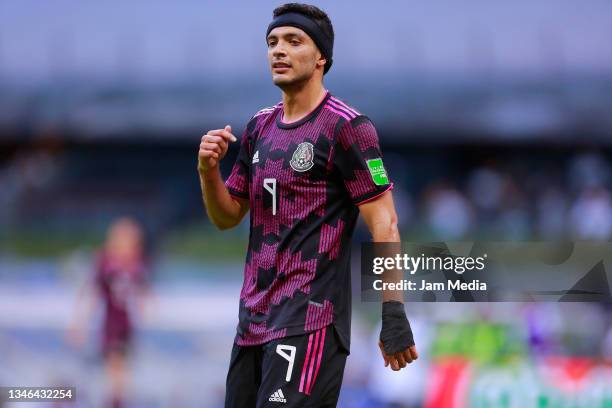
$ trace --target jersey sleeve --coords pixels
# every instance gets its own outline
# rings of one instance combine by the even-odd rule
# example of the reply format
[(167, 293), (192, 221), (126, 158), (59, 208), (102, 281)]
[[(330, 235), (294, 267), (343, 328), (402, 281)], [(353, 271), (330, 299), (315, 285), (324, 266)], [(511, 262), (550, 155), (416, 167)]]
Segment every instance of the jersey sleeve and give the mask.
[(382, 155), (376, 130), (370, 119), (365, 116), (357, 116), (343, 125), (337, 136), (334, 148), (333, 163), (335, 169), (339, 174), (352, 201), (356, 206), (374, 199), (391, 189), (393, 185), (389, 178), (383, 163)]
[(252, 152), (251, 151), (251, 136), (256, 125), (256, 118), (252, 118), (244, 132), (240, 140), (240, 148), (237, 159), (225, 184), (230, 194), (237, 197), (245, 199), (249, 199), (249, 173), (250, 169)]

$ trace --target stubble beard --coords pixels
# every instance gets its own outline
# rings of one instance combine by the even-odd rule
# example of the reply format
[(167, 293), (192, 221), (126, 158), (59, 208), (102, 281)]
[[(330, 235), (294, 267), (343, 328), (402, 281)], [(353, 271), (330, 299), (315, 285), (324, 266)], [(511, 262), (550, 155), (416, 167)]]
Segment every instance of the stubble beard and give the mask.
[(301, 88), (305, 84), (312, 78), (312, 72), (310, 75), (307, 73), (303, 73), (303, 74), (296, 76), (292, 78), (280, 78), (277, 80), (273, 78), (273, 83), (283, 91), (289, 91)]

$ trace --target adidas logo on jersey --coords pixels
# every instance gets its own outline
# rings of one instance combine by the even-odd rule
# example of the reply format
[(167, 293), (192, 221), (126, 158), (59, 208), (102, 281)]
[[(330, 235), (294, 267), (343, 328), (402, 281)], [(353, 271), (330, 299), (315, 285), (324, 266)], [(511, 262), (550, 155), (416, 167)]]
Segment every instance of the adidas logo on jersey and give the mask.
[(259, 161), (259, 153), (257, 150), (253, 156), (252, 160), (252, 164), (258, 163)]
[(270, 402), (278, 402), (287, 403), (287, 401), (281, 389), (279, 389), (270, 396), (269, 399)]

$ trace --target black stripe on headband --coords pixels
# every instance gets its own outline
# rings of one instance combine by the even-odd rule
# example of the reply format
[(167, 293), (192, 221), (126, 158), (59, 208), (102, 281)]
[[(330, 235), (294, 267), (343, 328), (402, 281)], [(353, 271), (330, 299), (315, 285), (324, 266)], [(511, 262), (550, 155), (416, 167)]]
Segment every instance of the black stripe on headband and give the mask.
[(303, 14), (291, 12), (283, 14), (275, 18), (269, 25), (266, 34), (266, 41), (269, 34), (274, 28), (284, 26), (290, 26), (300, 28), (311, 37), (327, 61), (324, 68), (324, 73), (327, 73), (332, 64), (333, 46), (333, 40), (327, 36), (316, 22)]

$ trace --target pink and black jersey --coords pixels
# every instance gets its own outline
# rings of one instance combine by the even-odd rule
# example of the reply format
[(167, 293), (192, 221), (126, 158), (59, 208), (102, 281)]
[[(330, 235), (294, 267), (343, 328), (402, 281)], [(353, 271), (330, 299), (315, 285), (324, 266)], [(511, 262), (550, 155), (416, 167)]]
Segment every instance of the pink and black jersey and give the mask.
[(122, 347), (124, 343), (130, 340), (133, 332), (132, 310), (138, 291), (142, 291), (146, 286), (145, 263), (140, 260), (135, 260), (131, 263), (119, 262), (103, 252), (97, 256), (95, 275), (95, 286), (102, 299), (104, 306), (104, 320), (102, 334), (102, 342), (103, 352), (118, 347)]
[(262, 344), (274, 339), (313, 332), (333, 322), (344, 345), (349, 349), (351, 306), (350, 260), (351, 237), (359, 214), (357, 206), (381, 195), (392, 187), (382, 163), (377, 133), (371, 121), (356, 110), (327, 92), (320, 104), (309, 114), (298, 122), (284, 123), (282, 103), (259, 111), (249, 122), (242, 137), (239, 155), (226, 184), (231, 195), (250, 200), (250, 235), (240, 299), (239, 320), (235, 342), (241, 346)]

